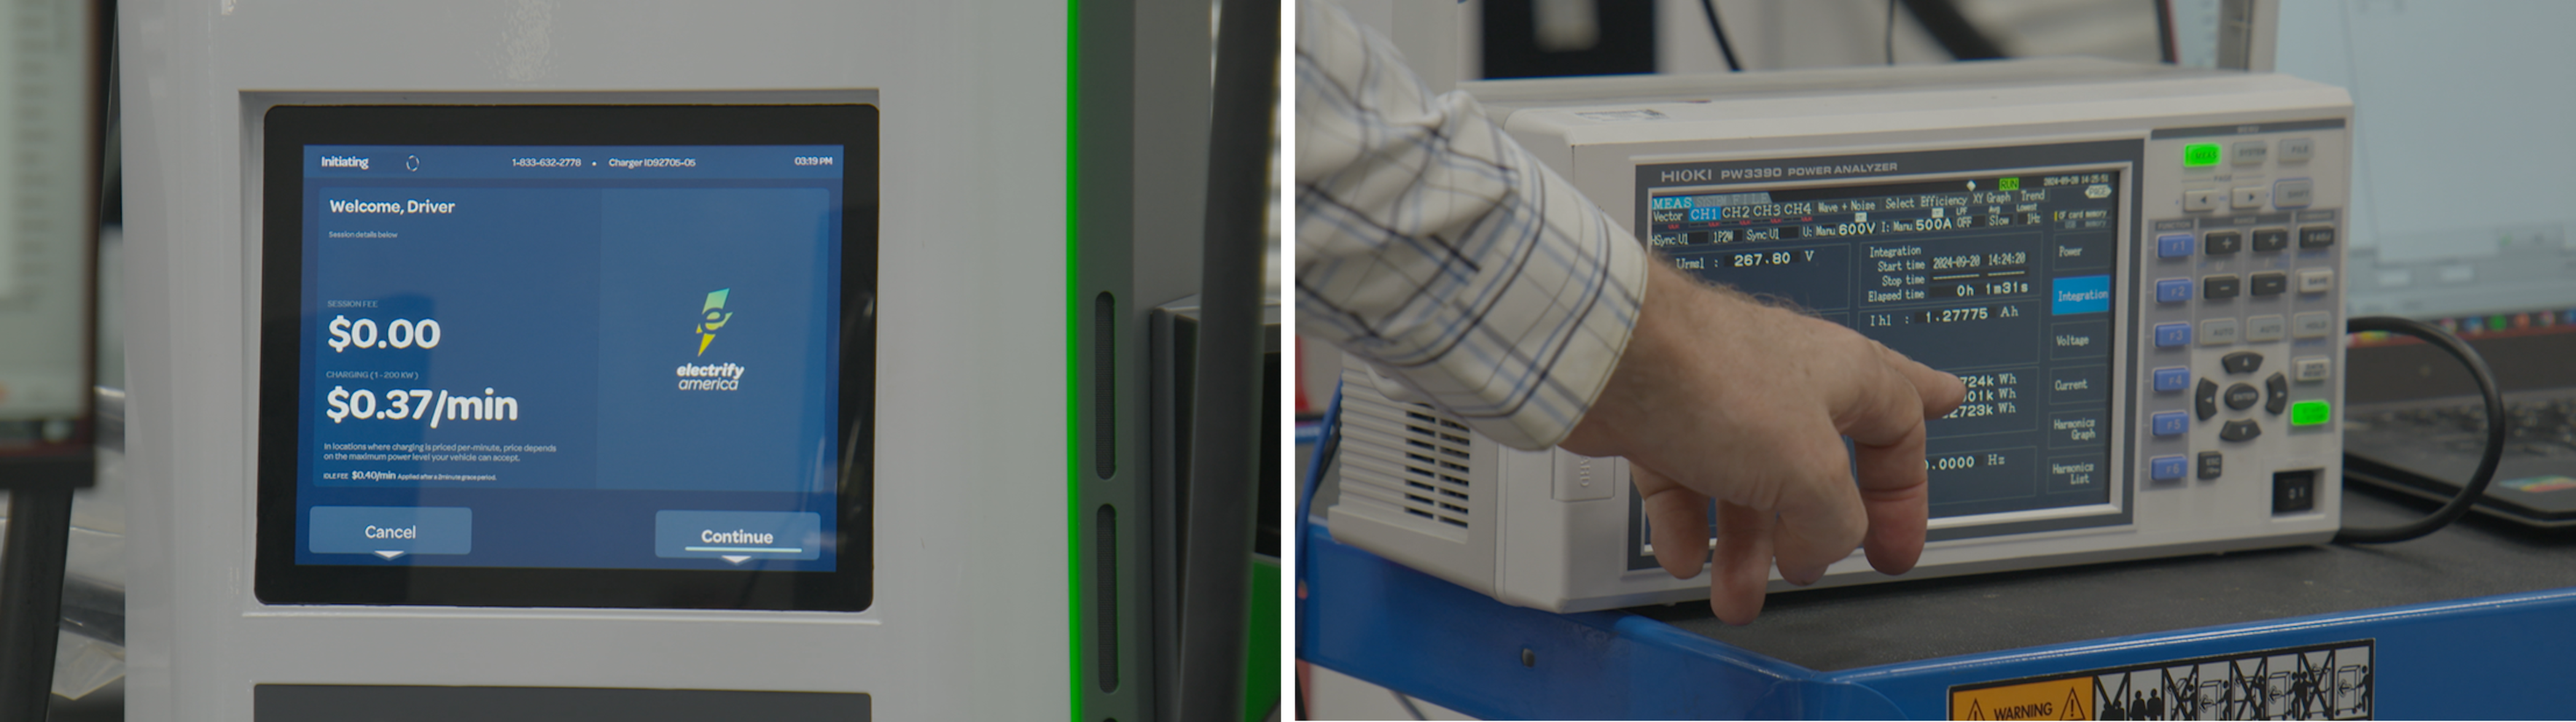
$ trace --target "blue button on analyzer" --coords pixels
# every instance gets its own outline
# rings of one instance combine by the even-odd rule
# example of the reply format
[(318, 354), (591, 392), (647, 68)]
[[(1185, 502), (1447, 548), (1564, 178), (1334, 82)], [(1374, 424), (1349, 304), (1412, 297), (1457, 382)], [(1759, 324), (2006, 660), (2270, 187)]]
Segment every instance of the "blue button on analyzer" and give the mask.
[(2190, 234), (2173, 234), (2158, 236), (2158, 256), (2164, 258), (2185, 258), (2191, 255), (2194, 237)]
[(2157, 300), (2161, 303), (2178, 303), (2187, 302), (2192, 296), (2192, 281), (2187, 278), (2173, 278), (2156, 281), (2156, 290)]
[(2190, 380), (2190, 373), (2186, 367), (2167, 367), (2155, 369), (2152, 376), (2154, 390), (2158, 392), (2179, 392), (2184, 390), (2188, 387)]
[(2180, 436), (2186, 432), (2189, 416), (2187, 412), (2179, 411), (2154, 413), (2151, 417), (2151, 426), (2152, 434), (2159, 437)]
[(2150, 460), (2150, 478), (2156, 481), (2173, 481), (2182, 480), (2188, 471), (2189, 463), (2186, 457), (2178, 455), (2155, 457)]
[(2192, 324), (2185, 322), (2159, 324), (2154, 327), (2154, 344), (2159, 347), (2181, 347), (2190, 345), (2192, 333)]
[(2111, 279), (2108, 274), (2098, 275), (2059, 277), (2051, 280), (2052, 300), (2051, 315), (2068, 315), (2111, 311)]

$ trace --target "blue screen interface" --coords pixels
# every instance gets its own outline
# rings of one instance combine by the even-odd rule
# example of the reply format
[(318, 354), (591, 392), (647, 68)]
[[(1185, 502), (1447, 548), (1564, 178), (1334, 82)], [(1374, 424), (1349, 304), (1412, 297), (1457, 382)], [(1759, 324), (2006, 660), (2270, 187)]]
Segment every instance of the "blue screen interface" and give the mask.
[(809, 571), (835, 570), (840, 239), (844, 149), (839, 146), (309, 146), (304, 148), (296, 560), (298, 564)]
[(2103, 504), (2110, 499), (2112, 320), (2120, 179), (2117, 171), (2069, 171), (1758, 190), (1656, 190), (1647, 201), (1648, 242), (1667, 260), (1697, 277), (1786, 302), (1846, 326), (1934, 368), (1957, 374), (1968, 385), (1967, 399), (1957, 410), (1926, 425), (1931, 515), (1936, 518)]

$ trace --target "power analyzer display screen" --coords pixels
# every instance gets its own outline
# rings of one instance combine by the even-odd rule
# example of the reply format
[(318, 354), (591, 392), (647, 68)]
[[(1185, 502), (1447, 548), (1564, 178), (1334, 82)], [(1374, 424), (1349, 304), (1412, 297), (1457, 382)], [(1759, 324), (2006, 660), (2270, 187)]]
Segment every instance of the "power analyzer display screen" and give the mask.
[[(2119, 229), (2124, 213), (2123, 167), (2093, 165), (2005, 171), (1908, 175), (1877, 180), (1782, 182), (1776, 185), (1688, 182), (1721, 175), (1686, 166), (1672, 176), (1646, 174), (1642, 233), (1665, 261), (1709, 281), (1785, 301), (1853, 329), (1923, 363), (1961, 376), (1969, 392), (1958, 410), (1928, 424), (1927, 457), (1933, 518), (2106, 504), (2112, 496), (2113, 321)], [(1901, 174), (1907, 158), (1878, 163), (1812, 166), (1817, 170), (1851, 168)], [(1788, 174), (1755, 166), (1734, 175)], [(1682, 181), (1655, 188), (1666, 176)]]
[[(873, 381), (853, 374), (848, 334), (873, 332), (844, 315), (852, 294), (867, 296), (873, 263), (846, 264), (846, 253), (874, 253), (848, 241), (850, 171), (873, 174), (873, 150), (847, 142), (542, 144), (405, 143), (401, 133), (384, 133), (386, 143), (306, 142), (272, 148), (272, 166), (291, 152), (291, 183), (270, 183), (293, 216), (291, 245), (271, 217), (271, 251), (292, 253), (294, 277), (270, 277), (270, 364), (264, 394), (278, 423), (263, 430), (263, 483), (292, 496), (263, 506), (262, 526), (291, 532), (292, 571), (262, 569), (282, 580), (356, 570), (402, 571), (409, 602), (473, 604), (515, 573), (576, 569), (653, 593), (601, 599), (596, 584), (551, 595), (564, 606), (699, 606), (649, 597), (679, 597), (697, 572), (748, 580), (775, 573), (829, 579), (868, 569), (863, 484), (849, 478), (854, 420), (843, 385)], [(848, 606), (784, 593), (776, 607)], [(481, 603), (529, 603), (524, 592), (501, 591)], [(299, 602), (296, 584), (263, 585)]]

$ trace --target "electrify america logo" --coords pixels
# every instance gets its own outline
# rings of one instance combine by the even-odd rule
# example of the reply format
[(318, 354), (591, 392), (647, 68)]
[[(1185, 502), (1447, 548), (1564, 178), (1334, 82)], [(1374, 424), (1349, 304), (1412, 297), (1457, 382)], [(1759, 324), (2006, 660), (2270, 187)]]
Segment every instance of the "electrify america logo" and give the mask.
[(724, 310), (731, 289), (727, 288), (708, 293), (702, 308), (700, 323), (695, 331), (701, 336), (697, 354), (702, 357), (715, 336), (715, 331), (721, 329), (729, 320), (732, 314)]
[[(675, 369), (679, 379), (677, 385), (680, 390), (712, 390), (733, 391), (739, 389), (741, 378), (747, 369), (739, 364), (728, 362), (719, 364), (682, 364)], [(702, 358), (715, 339), (716, 332), (727, 324), (733, 314), (725, 309), (731, 289), (727, 288), (709, 292), (706, 296), (695, 332), (700, 338), (696, 354)]]

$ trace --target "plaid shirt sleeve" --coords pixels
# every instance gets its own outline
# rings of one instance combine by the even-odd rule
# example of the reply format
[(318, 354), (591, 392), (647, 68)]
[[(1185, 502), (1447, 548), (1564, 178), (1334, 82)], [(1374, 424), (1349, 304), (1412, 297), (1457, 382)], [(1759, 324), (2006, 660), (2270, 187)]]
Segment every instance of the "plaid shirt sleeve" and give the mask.
[(1387, 39), (1362, 29), (1336, 6), (1301, 1), (1297, 46), (1297, 273), (1295, 288), (1300, 333), (1335, 343), (1500, 443), (1523, 449), (1547, 448), (1566, 437), (1604, 387), (1633, 329), (1646, 281), (1647, 251), (1605, 213), (1511, 140), (1462, 92), (1429, 97)]

